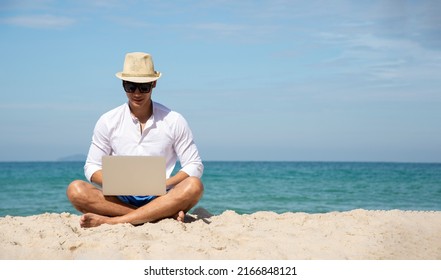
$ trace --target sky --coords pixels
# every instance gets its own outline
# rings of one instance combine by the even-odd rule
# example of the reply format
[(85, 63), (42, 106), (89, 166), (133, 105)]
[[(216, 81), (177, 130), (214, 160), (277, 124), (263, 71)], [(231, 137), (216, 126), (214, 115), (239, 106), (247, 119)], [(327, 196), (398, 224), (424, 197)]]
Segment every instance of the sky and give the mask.
[(348, 1), (228, 0), (198, 1), (0, 0), (0, 161), (50, 161), (74, 154), (87, 154), (96, 120), (105, 112), (127, 101), (119, 79), (114, 75), (122, 69), (126, 52), (142, 51), (152, 54), (155, 67), (162, 75), (153, 94), (153, 99), (182, 114), (189, 123), (203, 160), (354, 161), (431, 162), (441, 162), (441, 16), (441, 1), (400, 1), (396, 0)]

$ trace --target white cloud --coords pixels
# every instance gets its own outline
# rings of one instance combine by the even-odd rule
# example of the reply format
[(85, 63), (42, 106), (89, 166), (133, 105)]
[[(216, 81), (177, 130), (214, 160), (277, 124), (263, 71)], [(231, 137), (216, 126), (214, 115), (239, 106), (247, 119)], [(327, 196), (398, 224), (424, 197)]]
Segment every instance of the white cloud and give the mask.
[(71, 18), (62, 16), (56, 16), (48, 14), (44, 15), (36, 15), (20, 16), (10, 17), (2, 19), (2, 22), (7, 24), (25, 27), (32, 28), (56, 28), (54, 29), (63, 28), (75, 24), (75, 20)]
[(5, 1), (3, 0), (1, 4), (0, 10), (18, 10), (16, 9), (23, 10), (46, 9), (54, 4), (54, 0), (7, 0)]

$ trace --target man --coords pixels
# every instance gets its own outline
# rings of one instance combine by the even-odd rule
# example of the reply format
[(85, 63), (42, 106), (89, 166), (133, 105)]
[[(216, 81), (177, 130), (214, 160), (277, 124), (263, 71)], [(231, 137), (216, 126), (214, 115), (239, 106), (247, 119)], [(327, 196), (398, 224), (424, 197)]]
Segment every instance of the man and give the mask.
[[(76, 180), (69, 184), (66, 193), (68, 198), (76, 209), (84, 213), (80, 220), (80, 226), (85, 227), (93, 227), (105, 224), (129, 223), (136, 225), (171, 217), (183, 222), (186, 212), (196, 205), (203, 193), (203, 185), (200, 179), (203, 172), (203, 165), (188, 124), (182, 116), (160, 104), (152, 101), (151, 96), (161, 73), (154, 70), (153, 61), (149, 54), (137, 52), (126, 54), (123, 70), (115, 75), (123, 81), (123, 87), (128, 98), (128, 102), (102, 115), (96, 124), (93, 135), (92, 141), (84, 168), (86, 177), (90, 182)], [(92, 184), (102, 185), (102, 157), (106, 155), (134, 155), (163, 156), (166, 160), (167, 185), (168, 193), (162, 196), (104, 196), (101, 190)], [(183, 168), (173, 176), (170, 177), (178, 158)]]

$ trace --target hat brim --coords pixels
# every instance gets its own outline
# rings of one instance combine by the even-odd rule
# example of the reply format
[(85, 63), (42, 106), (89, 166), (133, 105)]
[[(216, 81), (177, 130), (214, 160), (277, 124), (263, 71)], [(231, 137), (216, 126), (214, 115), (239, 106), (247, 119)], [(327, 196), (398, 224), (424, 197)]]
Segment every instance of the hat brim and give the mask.
[(115, 74), (116, 77), (122, 80), (128, 81), (136, 83), (145, 83), (152, 82), (158, 80), (161, 76), (162, 75), (160, 72), (156, 72), (157, 74), (157, 76), (153, 77), (133, 77), (123, 76), (122, 73), (124, 72), (119, 72)]

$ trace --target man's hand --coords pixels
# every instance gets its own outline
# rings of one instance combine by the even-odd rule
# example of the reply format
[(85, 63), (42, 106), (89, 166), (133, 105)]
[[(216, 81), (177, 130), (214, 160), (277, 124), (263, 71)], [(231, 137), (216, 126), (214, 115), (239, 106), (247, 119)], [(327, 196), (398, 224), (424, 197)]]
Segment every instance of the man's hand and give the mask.
[(190, 176), (186, 173), (182, 171), (179, 171), (178, 173), (168, 179), (167, 178), (166, 184), (168, 188), (171, 187), (175, 186)]
[(99, 170), (97, 171), (93, 174), (91, 178), (91, 182), (92, 182), (102, 187), (102, 170)]

